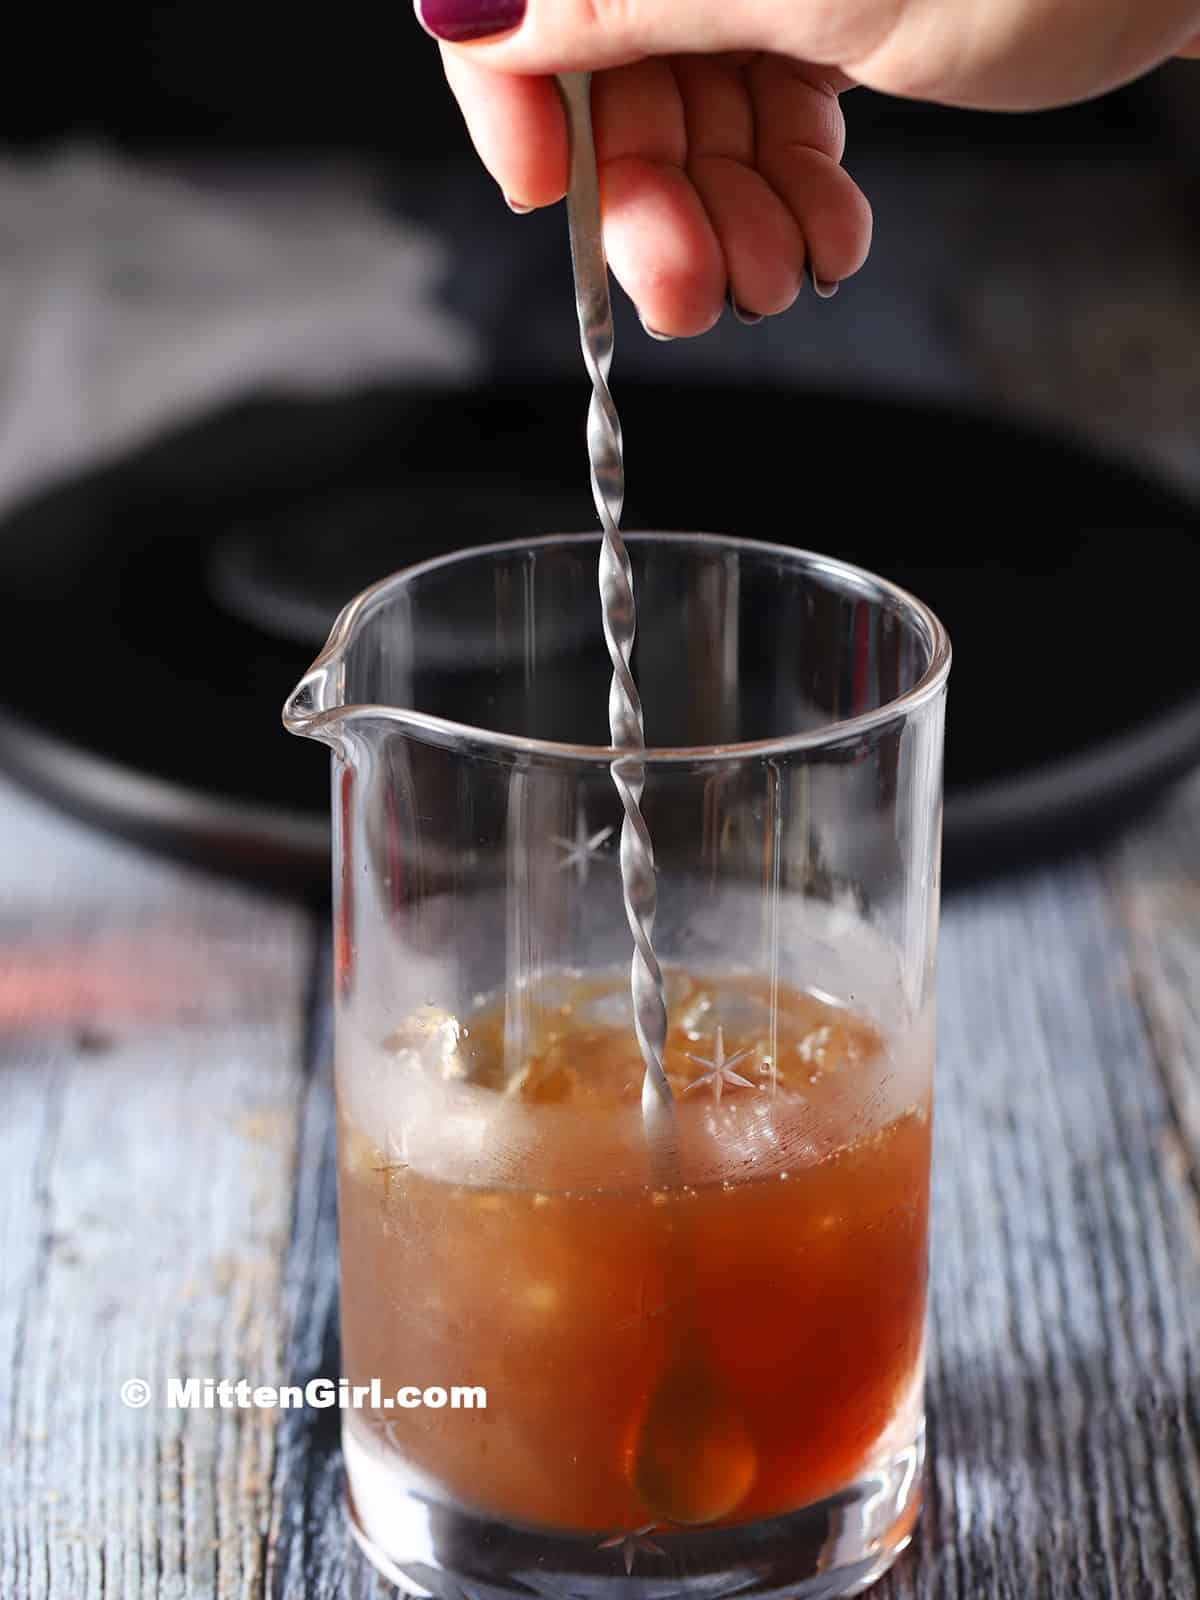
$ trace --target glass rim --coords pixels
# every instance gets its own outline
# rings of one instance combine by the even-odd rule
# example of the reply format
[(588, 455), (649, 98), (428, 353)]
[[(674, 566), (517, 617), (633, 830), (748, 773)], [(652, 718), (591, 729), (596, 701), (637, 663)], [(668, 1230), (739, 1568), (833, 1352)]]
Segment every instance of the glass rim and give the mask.
[(556, 547), (602, 545), (603, 533), (552, 534), (465, 547), (397, 570), (359, 592), (337, 615), (324, 646), (285, 703), (283, 721), (288, 731), (301, 736), (334, 738), (337, 727), (364, 721), (391, 721), (438, 745), (460, 748), (465, 745), (561, 762), (614, 764), (634, 762), (652, 766), (734, 761), (832, 748), (906, 719), (944, 691), (953, 658), (948, 632), (932, 609), (909, 591), (863, 567), (810, 550), (729, 535), (702, 532), (637, 530), (622, 534), (627, 545), (676, 544), (773, 557), (831, 579), (840, 587), (877, 602), (887, 601), (924, 635), (931, 655), (925, 671), (909, 689), (869, 711), (831, 721), (818, 728), (752, 741), (694, 746), (647, 747), (637, 750), (538, 739), (464, 723), (385, 703), (331, 703), (327, 693), (354, 637), (384, 596), (436, 571), (467, 561)]

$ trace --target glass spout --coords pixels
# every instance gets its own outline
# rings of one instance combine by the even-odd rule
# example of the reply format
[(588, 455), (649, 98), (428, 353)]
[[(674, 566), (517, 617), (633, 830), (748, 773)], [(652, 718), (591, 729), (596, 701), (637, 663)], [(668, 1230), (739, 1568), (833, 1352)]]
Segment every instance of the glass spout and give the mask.
[(298, 736), (313, 738), (343, 754), (348, 724), (366, 719), (403, 722), (412, 706), (410, 574), (400, 573), (373, 586), (343, 608), (334, 623), (325, 646), (285, 702), (282, 718), (286, 730)]
[(339, 685), (341, 663), (321, 658), (303, 677), (287, 699), (283, 712), (283, 722), (288, 731), (298, 736), (314, 738), (337, 747), (338, 715), (342, 707)]

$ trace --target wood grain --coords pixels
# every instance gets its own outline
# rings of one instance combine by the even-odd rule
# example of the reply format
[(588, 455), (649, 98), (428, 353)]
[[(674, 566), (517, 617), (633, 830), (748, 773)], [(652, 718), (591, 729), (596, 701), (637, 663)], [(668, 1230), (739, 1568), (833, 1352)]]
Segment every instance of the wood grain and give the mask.
[[(0, 1452), (0, 1593), (15, 1600), (97, 1600), (100, 1596), (247, 1597), (263, 1593), (274, 1444), (271, 1412), (170, 1411), (161, 1403), (166, 1376), (244, 1376), (278, 1383), (284, 1354), (280, 1280), (289, 1242), (301, 1056), (302, 999), (311, 963), (310, 919), (278, 903), (147, 859), (5, 795), (6, 841), (13, 849), (0, 919), (0, 1392), (6, 1448)], [(136, 1376), (154, 1385), (155, 1399), (142, 1411), (121, 1406), (119, 1385)]]
[[(3, 1118), (0, 1122), (0, 1397), (13, 1452), (0, 1462), (0, 1593), (15, 1600), (90, 1600), (96, 1596), (381, 1600), (392, 1592), (345, 1539), (336, 1411), (280, 1411), (274, 1425), (253, 1415), (122, 1411), (114, 1396), (121, 1377), (207, 1372), (288, 1383), (338, 1371), (333, 1125), (325, 949), (314, 958), (307, 919), (277, 904), (120, 853), (117, 871), (79, 835), (36, 824), (20, 843), (58, 849), (0, 905)], [(926, 1508), (913, 1549), (875, 1592), (889, 1600), (1067, 1599), (1190, 1600), (1200, 1594), (1200, 1443), (1195, 1352), (1200, 1349), (1200, 1228), (1192, 1118), (1200, 955), (1191, 908), (1200, 878), (1200, 787), (1194, 786), (1109, 852), (959, 895), (947, 904), (943, 939), (929, 1399), (931, 1442)], [(68, 950), (75, 1006), (41, 1018), (28, 977)], [(129, 942), (144, 951), (141, 966), (130, 978)]]
[(1200, 1255), (1195, 1248), (1195, 1199), (1184, 1173), (1162, 1157), (1175, 1125), (1133, 986), (1129, 955), (1100, 866), (1085, 861), (957, 898), (948, 907), (943, 947), (930, 1392), (932, 1447), (929, 1504), (914, 1551), (881, 1592), (893, 1596), (1193, 1596), (1198, 1593), (1200, 1486), (1193, 1361), (1200, 1329)]
[(1113, 889), (1128, 931), (1139, 996), (1149, 1024), (1177, 1123), (1181, 1146), (1174, 1149), (1168, 1132), (1164, 1160), (1189, 1163), (1193, 1181), (1200, 1196), (1200, 780), (1192, 780), (1147, 824), (1131, 832), (1111, 856)]
[[(307, 1077), (298, 1152), (294, 1229), (285, 1285), (287, 1324), (287, 1382), (304, 1384), (314, 1377), (336, 1378), (340, 1372), (336, 1213), (336, 1153), (332, 1065), (331, 1011), (328, 1000), (329, 941), (322, 940), (323, 957), (312, 994), (306, 1050)], [(392, 1596), (396, 1591), (377, 1577), (348, 1538), (342, 1500), (343, 1485), (339, 1435), (340, 1418), (334, 1410), (306, 1410), (281, 1413), (274, 1483), (267, 1592), (275, 1600), (284, 1597)]]

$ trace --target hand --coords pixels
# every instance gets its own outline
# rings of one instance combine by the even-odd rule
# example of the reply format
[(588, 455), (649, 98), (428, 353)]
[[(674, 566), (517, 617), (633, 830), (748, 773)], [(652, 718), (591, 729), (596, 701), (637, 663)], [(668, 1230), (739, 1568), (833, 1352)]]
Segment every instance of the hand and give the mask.
[(594, 70), (593, 103), (609, 262), (650, 330), (671, 336), (701, 333), (718, 320), (727, 290), (746, 313), (773, 314), (788, 308), (799, 291), (806, 266), (815, 283), (831, 287), (860, 268), (870, 247), (871, 218), (867, 201), (840, 166), (845, 130), (838, 95), (856, 83), (905, 96), (999, 110), (1032, 109), (1089, 97), (1135, 77), (1174, 53), (1200, 53), (1200, 0), (1048, 0), (415, 0), (423, 26), (441, 40), (446, 73), (480, 155), (515, 210), (554, 204), (565, 193), (567, 165), (565, 116), (551, 75), (563, 70)]

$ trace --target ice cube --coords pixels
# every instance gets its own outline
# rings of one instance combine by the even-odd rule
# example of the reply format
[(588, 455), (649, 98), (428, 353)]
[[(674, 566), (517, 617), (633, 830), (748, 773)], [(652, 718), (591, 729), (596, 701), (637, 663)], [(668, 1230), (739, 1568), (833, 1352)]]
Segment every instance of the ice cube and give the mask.
[(464, 1031), (457, 1018), (443, 1009), (432, 1005), (424, 1005), (406, 1018), (397, 1029), (383, 1041), (383, 1048), (403, 1064), (445, 1079), (462, 1079), (468, 1076), (468, 1065), (458, 1049)]
[(613, 987), (587, 997), (575, 1006), (575, 1017), (584, 1022), (600, 1026), (621, 1027), (631, 1026), (633, 1019), (633, 1011), (631, 989), (627, 984), (618, 984)]

